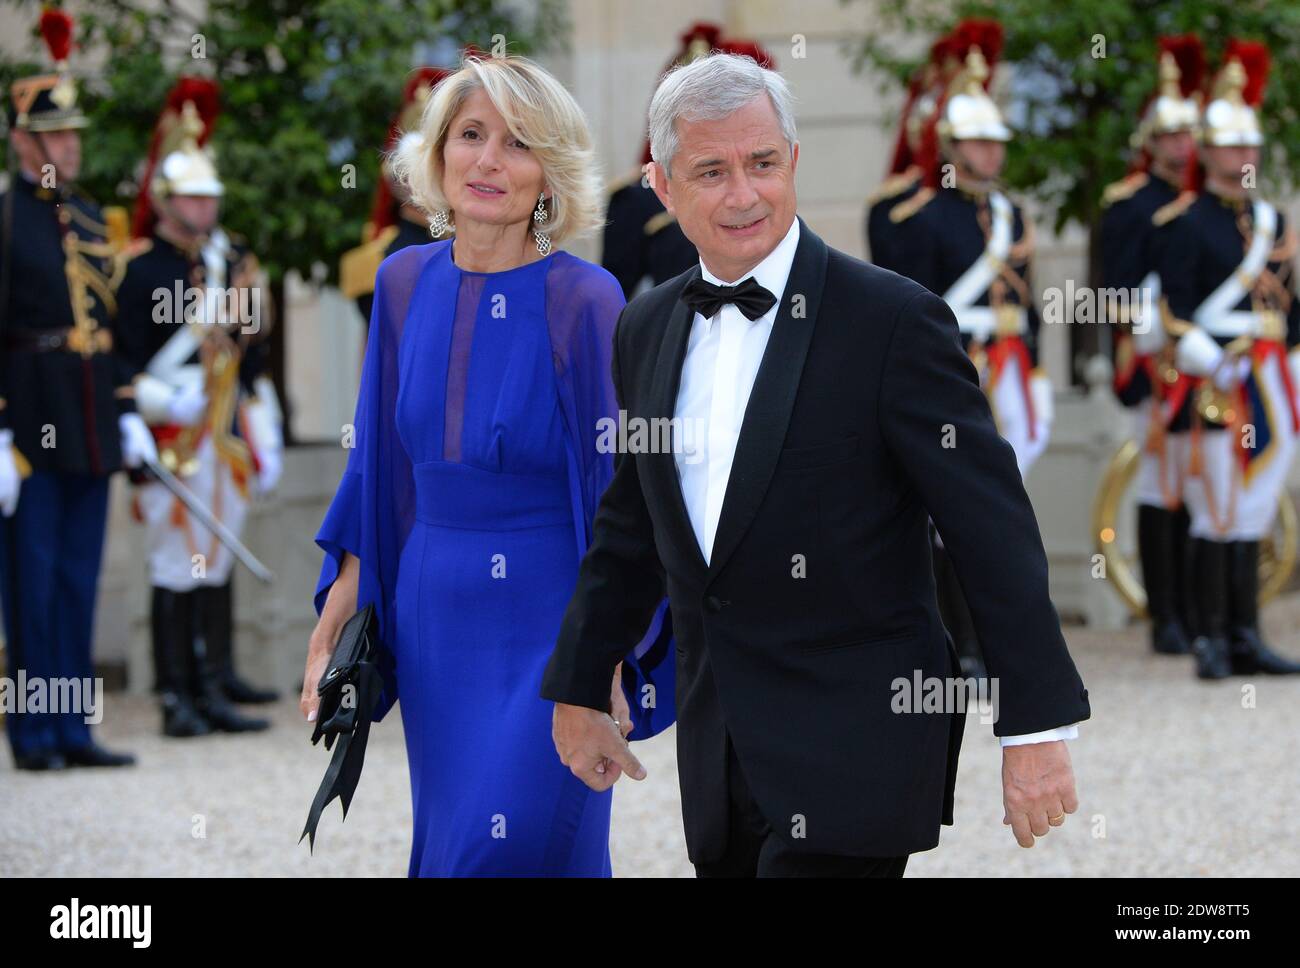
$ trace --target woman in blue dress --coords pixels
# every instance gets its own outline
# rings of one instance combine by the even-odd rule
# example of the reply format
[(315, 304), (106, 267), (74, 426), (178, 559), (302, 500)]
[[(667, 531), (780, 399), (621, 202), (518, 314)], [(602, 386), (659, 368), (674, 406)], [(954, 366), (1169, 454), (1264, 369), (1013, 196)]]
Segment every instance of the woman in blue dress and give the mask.
[[(612, 456), (599, 451), (601, 423), (617, 413), (608, 371), (613, 329), (624, 299), (612, 275), (551, 245), (596, 227), (600, 203), (586, 119), (563, 85), (524, 58), (472, 58), (431, 92), (418, 134), (404, 138), (392, 163), (438, 234), (454, 231), (452, 238), (400, 250), (380, 266), (347, 469), (316, 540), (326, 553), (314, 603), (321, 617), (311, 640), (302, 701), (304, 716), (314, 718), (317, 684), (343, 625), (356, 609), (373, 602), (379, 610), (385, 685), (376, 720), (399, 699), (411, 778), (414, 824), (410, 875), (609, 876), (610, 791), (594, 793), (559, 761), (551, 741), (552, 704), (539, 698), (540, 682), (574, 584), (600, 494), (612, 473)], [(611, 716), (642, 739), (671, 723), (671, 654), (663, 611), (611, 682)]]

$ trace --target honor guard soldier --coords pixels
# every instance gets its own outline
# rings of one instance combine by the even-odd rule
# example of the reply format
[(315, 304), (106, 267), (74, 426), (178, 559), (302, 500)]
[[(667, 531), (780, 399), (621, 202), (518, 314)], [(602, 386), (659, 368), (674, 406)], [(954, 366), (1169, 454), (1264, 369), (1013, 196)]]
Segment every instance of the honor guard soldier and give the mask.
[(1151, 625), (1151, 646), (1159, 654), (1190, 653), (1190, 641), (1185, 620), (1183, 554), (1189, 518), (1183, 506), (1182, 486), (1189, 442), (1185, 431), (1172, 432), (1171, 390), (1177, 385), (1172, 343), (1166, 339), (1159, 315), (1160, 286), (1155, 248), (1160, 238), (1152, 217), (1182, 193), (1189, 163), (1194, 163), (1200, 111), (1199, 94), (1204, 78), (1204, 54), (1199, 38), (1193, 35), (1160, 38), (1159, 91), (1146, 105), (1131, 143), (1138, 153), (1130, 175), (1105, 189), (1100, 230), (1103, 289), (1111, 295), (1110, 318), (1115, 327), (1115, 391), (1122, 404), (1133, 411), (1134, 436), (1142, 448), (1137, 481), (1138, 545)]
[[(664, 208), (642, 171), (651, 160), (649, 143), (645, 140), (639, 168), (609, 186), (610, 197), (603, 236), (601, 264), (618, 280), (628, 300), (644, 286), (655, 286), (678, 275), (698, 262), (698, 254), (678, 225), (675, 217)], [(679, 53), (665, 66), (665, 71), (707, 55), (714, 50), (750, 57), (763, 67), (776, 69), (771, 54), (751, 41), (723, 39), (719, 25), (701, 22), (693, 25), (682, 35)]]
[[(955, 315), (962, 343), (976, 367), (1001, 434), (1013, 448), (1022, 476), (1045, 449), (1052, 419), (1051, 385), (1037, 369), (1036, 337), (1040, 321), (1031, 292), (1033, 226), (997, 184), (1011, 133), (986, 89), (991, 70), (984, 51), (1000, 51), (1000, 31), (968, 49), (962, 70), (952, 81), (932, 124), (938, 137), (925, 140), (938, 146), (939, 157), (921, 155), (925, 183), (912, 197), (893, 207), (889, 217), (898, 228), (903, 261), (898, 270), (945, 298)], [(984, 675), (967, 607), (939, 535), (936, 545), (936, 574), (940, 590), (940, 605), (967, 674)]]
[(370, 321), (377, 270), (384, 259), (403, 248), (432, 241), (428, 219), (416, 206), (410, 204), (404, 187), (390, 176), (387, 157), (409, 139), (417, 139), (422, 113), (434, 88), (449, 72), (441, 68), (423, 67), (412, 74), (405, 84), (399, 113), (391, 124), (372, 207), (372, 214), (363, 231), (363, 244), (345, 253), (340, 262), (340, 289), (347, 298), (354, 299), (367, 327)]
[(1257, 115), (1267, 78), (1270, 54), (1262, 44), (1230, 40), (1200, 126), (1203, 184), (1166, 206), (1154, 218), (1161, 225), (1160, 278), (1166, 305), (1165, 328), (1176, 341), (1177, 390), (1189, 412), (1191, 442), (1184, 493), (1192, 521), (1189, 528), (1196, 669), (1199, 678), (1300, 672), (1300, 664), (1273, 652), (1261, 638), (1258, 621), (1259, 544), (1272, 529), (1300, 428), (1293, 349), (1300, 340), (1300, 314), (1294, 283), (1295, 234), (1278, 209), (1252, 191), (1263, 139)]
[[(209, 153), (202, 148), (215, 117), (216, 86), (200, 79), (183, 79), (169, 96), (140, 193), (152, 213), (149, 238), (138, 240), (119, 293), (123, 347), (137, 374), (134, 385), (137, 404), (157, 440), (160, 461), (236, 536), (241, 531), (251, 497), (273, 491), (281, 473), (283, 444), (279, 403), (266, 370), (268, 342), (261, 296), (264, 281), (255, 257), (217, 223), (223, 187)], [(138, 487), (134, 505), (147, 530), (148, 565), (152, 590), (152, 630), (158, 689), (162, 694), (164, 735), (178, 737), (265, 729), (269, 722), (240, 715), (231, 702), (267, 702), (277, 694), (257, 690), (236, 676), (233, 665), (232, 552), (190, 514), (179, 498), (154, 479)], [(196, 104), (210, 105), (210, 116), (202, 118)]]
[(899, 231), (889, 214), (895, 207), (914, 196), (925, 184), (925, 173), (919, 159), (937, 156), (935, 118), (951, 80), (962, 67), (962, 56), (973, 46), (978, 46), (988, 62), (995, 63), (1000, 56), (1002, 40), (1000, 25), (995, 21), (974, 18), (963, 21), (951, 32), (937, 40), (931, 47), (929, 59), (912, 77), (901, 115), (888, 175), (867, 200), (865, 227), (870, 260), (877, 265), (903, 274), (907, 259), (896, 244)]
[[(60, 681), (91, 688), (94, 612), (105, 529), (110, 474), (154, 455), (153, 441), (135, 409), (126, 369), (114, 351), (115, 296), (122, 265), (97, 206), (74, 190), (81, 159), (80, 133), (87, 123), (77, 104), (77, 88), (67, 69), (73, 24), (63, 11), (46, 10), (40, 29), (56, 67), (53, 73), (24, 78), (12, 83), (8, 108), (10, 163), (8, 188), (0, 202), (0, 536), (0, 592), (3, 596), (8, 675), (31, 701), (35, 683), (42, 682), (49, 701), (72, 700)], [(8, 735), (18, 769), (47, 770), (70, 766), (123, 766), (135, 762), (132, 756), (108, 751), (93, 742), (86, 720), (94, 710), (79, 708), (20, 709), (5, 716)]]

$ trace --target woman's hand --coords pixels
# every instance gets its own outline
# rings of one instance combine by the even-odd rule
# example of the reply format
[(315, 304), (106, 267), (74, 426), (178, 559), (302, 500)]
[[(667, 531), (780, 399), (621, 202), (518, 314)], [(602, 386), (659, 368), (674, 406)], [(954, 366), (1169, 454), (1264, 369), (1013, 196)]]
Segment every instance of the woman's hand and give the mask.
[(300, 710), (308, 723), (316, 721), (319, 703), (317, 688), (332, 654), (335, 642), (323, 634), (322, 627), (323, 622), (319, 622), (310, 639), (300, 703)]
[(621, 661), (614, 671), (611, 687), (610, 715), (617, 723), (621, 733), (625, 739), (632, 732), (634, 727), (631, 718), (630, 708), (621, 684), (621, 673), (622, 665)]
[(310, 638), (299, 709), (308, 723), (314, 722), (318, 713), (319, 699), (317, 688), (336, 645), (344, 625), (356, 610), (357, 590), (359, 579), (359, 562), (355, 556), (346, 553), (339, 573), (330, 589), (318, 622)]

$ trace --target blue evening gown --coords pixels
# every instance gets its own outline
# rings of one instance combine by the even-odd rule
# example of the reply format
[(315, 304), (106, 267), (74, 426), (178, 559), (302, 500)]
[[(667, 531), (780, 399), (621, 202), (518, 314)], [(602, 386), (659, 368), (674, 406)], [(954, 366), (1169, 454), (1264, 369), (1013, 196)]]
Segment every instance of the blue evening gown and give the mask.
[[(317, 540), (327, 552), (316, 603), (320, 608), (344, 549), (360, 557), (364, 569), (358, 601), (379, 600), (387, 621), (382, 636), (390, 654), (385, 709), (399, 695), (410, 773), (415, 828), (408, 872), (413, 876), (610, 876), (608, 840), (612, 791), (593, 792), (560, 762), (551, 737), (552, 704), (538, 697), (539, 685), (576, 580), (594, 497), (574, 497), (601, 485), (593, 470), (574, 488), (579, 466), (604, 467), (586, 444), (568, 441), (556, 360), (574, 351), (553, 348), (556, 331), (593, 332), (575, 341), (580, 358), (564, 360), (562, 366), (605, 367), (585, 380), (608, 384), (608, 339), (624, 300), (617, 284), (606, 271), (561, 251), (514, 269), (493, 273), (466, 272), (454, 265), (450, 240), (401, 250), (381, 267), (349, 465)], [(559, 327), (547, 314), (572, 317)]]

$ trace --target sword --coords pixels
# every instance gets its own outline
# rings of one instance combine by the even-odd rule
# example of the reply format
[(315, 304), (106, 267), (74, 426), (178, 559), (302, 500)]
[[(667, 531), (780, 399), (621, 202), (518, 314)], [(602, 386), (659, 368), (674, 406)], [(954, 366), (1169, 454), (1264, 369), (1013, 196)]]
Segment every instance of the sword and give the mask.
[(274, 574), (252, 554), (231, 530), (227, 527), (169, 470), (156, 459), (145, 457), (144, 464), (163, 485), (176, 496), (199, 521), (232, 552), (235, 557), (257, 578), (268, 584), (274, 582)]

